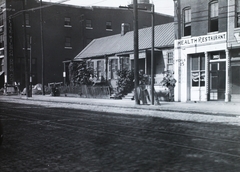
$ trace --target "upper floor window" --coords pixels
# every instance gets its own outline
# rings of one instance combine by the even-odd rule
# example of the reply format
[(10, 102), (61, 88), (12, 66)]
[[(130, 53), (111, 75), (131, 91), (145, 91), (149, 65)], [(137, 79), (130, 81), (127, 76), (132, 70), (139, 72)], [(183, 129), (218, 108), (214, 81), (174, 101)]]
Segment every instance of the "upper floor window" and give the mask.
[(216, 1), (212, 1), (210, 4), (210, 8), (209, 8), (210, 10), (209, 15), (210, 13), (209, 24), (209, 31), (212, 32), (218, 31), (218, 2)]
[(88, 29), (92, 29), (92, 21), (90, 20), (86, 20), (86, 28)]
[(65, 40), (65, 48), (71, 48), (71, 38), (70, 37), (66, 37)]
[(71, 19), (69, 17), (65, 17), (64, 26), (67, 27), (71, 26)]
[(30, 18), (28, 13), (25, 13), (25, 22), (26, 26), (30, 26), (30, 19), (28, 18)]
[(188, 36), (191, 35), (191, 9), (190, 8), (186, 8), (185, 10), (184, 8), (184, 14), (183, 12), (184, 16), (184, 29), (183, 27), (184, 36)]
[(106, 22), (106, 30), (112, 30), (112, 22)]
[(236, 27), (240, 27), (240, 0), (236, 0)]

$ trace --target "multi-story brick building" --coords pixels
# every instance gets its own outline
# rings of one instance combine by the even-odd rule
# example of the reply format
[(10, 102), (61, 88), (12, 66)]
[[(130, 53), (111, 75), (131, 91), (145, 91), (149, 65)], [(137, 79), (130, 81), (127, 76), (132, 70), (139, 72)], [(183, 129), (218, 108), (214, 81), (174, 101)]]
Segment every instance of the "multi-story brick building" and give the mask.
[[(130, 26), (130, 30), (133, 30), (133, 14), (132, 10), (108, 7), (85, 7), (43, 2), (42, 7), (40, 7), (40, 0), (0, 0), (0, 59), (1, 63), (0, 74), (0, 88), (2, 88), (4, 83), (12, 84), (14, 82), (21, 83), (21, 88), (25, 87), (25, 67), (26, 61), (28, 64), (30, 60), (24, 60), (31, 58), (31, 65), (27, 64), (32, 70), (32, 84), (42, 83), (42, 78), (45, 84), (52, 82), (59, 82), (63, 81), (63, 61), (71, 60), (93, 39), (120, 33), (122, 23), (128, 23)], [(147, 11), (139, 11), (139, 28), (142, 28), (151, 26), (151, 12)], [(172, 22), (173, 18), (172, 16), (156, 13), (155, 17), (156, 19), (155, 24), (157, 25)], [(41, 21), (40, 8), (42, 9), (42, 16), (43, 26), (41, 31)], [(25, 49), (24, 37), (26, 37), (27, 43), (27, 52)], [(25, 14), (25, 28), (24, 25), (24, 12)], [(43, 44), (41, 44), (41, 38), (43, 38)], [(24, 6), (26, 10), (22, 10)]]
[(240, 96), (240, 84), (239, 80), (240, 74), (240, 60), (239, 39), (237, 39), (239, 32), (238, 20), (239, 16), (238, 12), (239, 8), (238, 1), (232, 0), (174, 0), (175, 6), (175, 31), (176, 35), (175, 46), (175, 76), (178, 82), (175, 89), (175, 101), (199, 101), (220, 100), (231, 101), (231, 98)]

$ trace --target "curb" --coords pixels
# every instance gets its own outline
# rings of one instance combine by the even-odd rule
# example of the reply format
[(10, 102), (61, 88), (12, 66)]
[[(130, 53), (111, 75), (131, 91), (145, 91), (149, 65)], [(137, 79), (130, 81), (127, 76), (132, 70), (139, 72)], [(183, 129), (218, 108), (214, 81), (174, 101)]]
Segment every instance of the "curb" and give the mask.
[(117, 105), (107, 104), (109, 105), (104, 104), (87, 102), (76, 102), (62, 101), (47, 100), (35, 99), (31, 99), (20, 97), (11, 97), (11, 99), (29, 100), (34, 101), (49, 102), (64, 103), (68, 103), (81, 105), (92, 106), (99, 106), (108, 107), (121, 108), (130, 109), (147, 110), (151, 111), (172, 112), (184, 113), (193, 114), (209, 115), (216, 116), (233, 117), (240, 117), (240, 113), (239, 115), (231, 113), (223, 112), (224, 113), (214, 112), (205, 112), (197, 110), (192, 110), (176, 109), (172, 109), (161, 107), (161, 105), (160, 104), (158, 108), (156, 105), (154, 108), (150, 108), (147, 106), (153, 106), (155, 105), (141, 105), (127, 106)]

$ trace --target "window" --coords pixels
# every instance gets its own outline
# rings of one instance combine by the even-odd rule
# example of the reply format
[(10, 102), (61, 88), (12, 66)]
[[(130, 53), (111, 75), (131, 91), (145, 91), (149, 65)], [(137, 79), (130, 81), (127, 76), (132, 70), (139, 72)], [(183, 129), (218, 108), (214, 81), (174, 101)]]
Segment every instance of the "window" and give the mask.
[(191, 35), (191, 9), (190, 8), (186, 8), (185, 10), (184, 8), (184, 14), (183, 12), (184, 16), (184, 29), (183, 27), (184, 36), (188, 36)]
[(110, 22), (106, 22), (106, 30), (111, 30), (112, 32), (112, 23)]
[(167, 70), (169, 71), (173, 71), (173, 52), (169, 52), (167, 55)]
[(0, 61), (0, 71), (3, 71), (4, 62), (4, 58), (1, 58)]
[[(30, 50), (30, 42), (31, 36), (30, 35), (26, 35), (27, 47), (28, 50)], [(23, 49), (25, 49), (25, 41), (24, 40), (26, 39), (23, 39)]]
[(70, 37), (66, 37), (65, 40), (65, 48), (67, 48), (71, 47), (71, 38)]
[(104, 66), (104, 61), (103, 60), (99, 60), (98, 62), (97, 60), (97, 80), (101, 80), (102, 76), (103, 78)]
[(86, 28), (88, 29), (92, 29), (92, 21), (90, 20), (86, 20)]
[(0, 14), (0, 26), (4, 25), (3, 24), (3, 14)]
[(121, 57), (120, 58), (120, 69), (123, 70), (128, 70), (130, 66), (130, 60), (129, 62), (130, 58), (128, 57), (123, 57), (125, 56)]
[(214, 1), (210, 3), (210, 9), (209, 7), (210, 11), (209, 15), (210, 13), (209, 26), (209, 31), (212, 32), (218, 31), (218, 2), (216, 1)]
[(117, 79), (117, 75), (118, 65), (118, 59), (112, 59), (110, 62), (110, 66), (111, 74), (110, 72), (111, 76), (111, 79)]
[(240, 27), (240, 0), (236, 0), (236, 27)]
[(4, 37), (1, 33), (0, 38), (0, 48), (4, 47)]
[(191, 62), (191, 73), (192, 83), (192, 87), (198, 87), (205, 86), (205, 59), (204, 55), (198, 54), (197, 54), (193, 56)]
[(25, 22), (26, 26), (30, 26), (29, 15), (28, 13), (25, 13)]
[(87, 63), (87, 67), (93, 69), (94, 67), (94, 62), (92, 60), (88, 60)]
[(64, 26), (66, 27), (70, 27), (71, 25), (71, 19), (67, 17), (65, 17)]

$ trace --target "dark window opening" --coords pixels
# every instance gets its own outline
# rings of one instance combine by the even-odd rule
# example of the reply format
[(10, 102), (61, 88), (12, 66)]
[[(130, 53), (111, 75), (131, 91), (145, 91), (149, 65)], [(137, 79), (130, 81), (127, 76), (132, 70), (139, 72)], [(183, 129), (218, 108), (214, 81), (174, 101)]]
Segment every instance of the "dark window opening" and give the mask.
[(66, 17), (64, 23), (65, 26), (71, 26), (71, 19)]
[(106, 22), (106, 30), (112, 30), (112, 23), (110, 22)]
[(92, 21), (90, 20), (86, 20), (86, 28), (89, 28), (87, 29), (92, 28)]
[(191, 34), (191, 9), (189, 8), (185, 9), (184, 10), (184, 36), (190, 36)]
[(216, 1), (214, 1), (210, 3), (210, 9), (209, 7), (210, 11), (209, 15), (210, 13), (209, 24), (209, 31), (212, 32), (218, 31), (218, 2)]

